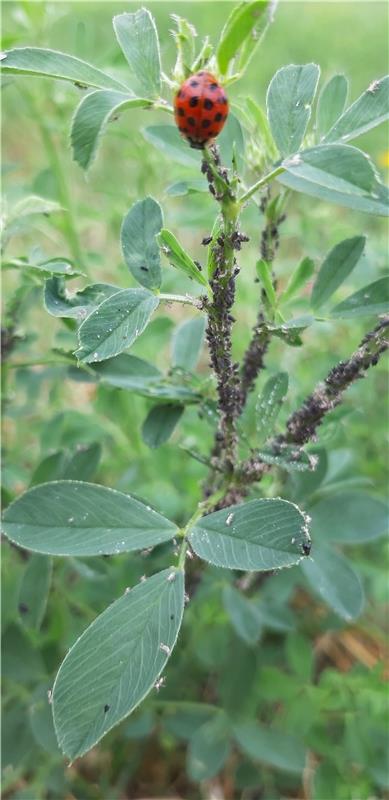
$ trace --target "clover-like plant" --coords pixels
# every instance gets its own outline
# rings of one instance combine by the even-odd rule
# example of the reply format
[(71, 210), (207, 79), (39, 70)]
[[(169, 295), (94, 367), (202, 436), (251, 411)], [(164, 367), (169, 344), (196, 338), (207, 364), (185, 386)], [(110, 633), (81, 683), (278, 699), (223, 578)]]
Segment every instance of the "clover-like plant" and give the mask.
[[(316, 470), (315, 457), (308, 448), (325, 416), (340, 403), (346, 389), (376, 363), (387, 346), (389, 278), (382, 277), (333, 306), (330, 299), (360, 261), (366, 238), (358, 234), (337, 244), (323, 259), (318, 271), (307, 253), (281, 288), (274, 265), (282, 226), (295, 191), (366, 214), (387, 215), (387, 193), (368, 155), (348, 143), (388, 118), (388, 77), (374, 81), (353, 104), (347, 105), (348, 82), (338, 74), (322, 87), (315, 107), (320, 70), (316, 64), (287, 65), (278, 70), (268, 86), (265, 112), (251, 96), (235, 101), (217, 144), (212, 140), (195, 152), (172, 123), (152, 125), (144, 130), (145, 143), (198, 172), (198, 176), (171, 186), (168, 194), (190, 198), (192, 192), (211, 192), (216, 212), (204, 234), (204, 260), (200, 265), (164, 225), (163, 210), (155, 197), (140, 198), (124, 216), (120, 237), (124, 260), (139, 289), (96, 283), (72, 294), (65, 287), (78, 270), (53, 260), (42, 265), (45, 306), (50, 315), (72, 321), (79, 341), (73, 352), (61, 353), (71, 376), (129, 390), (156, 401), (143, 426), (143, 438), (152, 448), (168, 440), (188, 405), (196, 406), (214, 425), (214, 442), (211, 454), (188, 448), (188, 454), (210, 466), (201, 501), (181, 528), (141, 500), (98, 484), (62, 479), (32, 487), (8, 506), (4, 516), (4, 532), (12, 542), (37, 554), (78, 557), (127, 553), (165, 545), (166, 568), (133, 586), (97, 617), (67, 653), (50, 694), (59, 747), (71, 760), (84, 754), (114, 726), (134, 710), (154, 686), (160, 687), (161, 675), (177, 641), (186, 602), (184, 580), (190, 555), (228, 570), (248, 572), (247, 587), (261, 573), (301, 564), (308, 581), (347, 620), (358, 614), (362, 604), (359, 582), (342, 555), (315, 542), (310, 555), (309, 517), (293, 503), (272, 495), (272, 483), (267, 483), (267, 497), (249, 497), (264, 476), (272, 473)], [(86, 92), (72, 119), (71, 140), (74, 160), (85, 170), (91, 166), (107, 121), (134, 107), (173, 115), (172, 100), (184, 80), (206, 69), (227, 92), (255, 56), (274, 9), (268, 0), (251, 0), (236, 7), (227, 20), (215, 50), (207, 38), (196, 52), (194, 29), (185, 19), (174, 17), (177, 61), (171, 75), (162, 72), (157, 31), (152, 15), (144, 9), (114, 17), (114, 31), (130, 69), (130, 84), (72, 56), (31, 46), (4, 52), (1, 68), (5, 74), (45, 76), (70, 81)], [(244, 412), (274, 336), (288, 348), (300, 346), (313, 321), (331, 322), (377, 316), (375, 325), (348, 359), (336, 365), (287, 421), (284, 432), (272, 434), (289, 384), (285, 372), (270, 375), (256, 404), (257, 438), (250, 441), (244, 427)], [(262, 214), (263, 228), (257, 262), (258, 310), (250, 341), (240, 363), (232, 359), (233, 327), (243, 310), (234, 306), (241, 250), (248, 238), (241, 229), (241, 213), (251, 203)], [(172, 368), (165, 376), (153, 365), (125, 352), (145, 329), (159, 305), (187, 303), (197, 314), (179, 326), (174, 336)], [(250, 639), (256, 616), (248, 600), (231, 588), (225, 599), (235, 621)], [(161, 256), (193, 282), (194, 292), (182, 295), (162, 292)], [(194, 374), (205, 333), (212, 371), (205, 381)], [(314, 281), (310, 296), (306, 293), (308, 281)], [(297, 304), (300, 316), (291, 315)]]

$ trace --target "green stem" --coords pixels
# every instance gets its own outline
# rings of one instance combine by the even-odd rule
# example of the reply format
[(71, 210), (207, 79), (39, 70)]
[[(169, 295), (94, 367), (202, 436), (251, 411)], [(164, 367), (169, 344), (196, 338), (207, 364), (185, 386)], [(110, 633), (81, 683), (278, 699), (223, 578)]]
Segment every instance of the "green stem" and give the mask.
[(225, 489), (223, 489), (216, 492), (209, 497), (204, 501), (200, 502), (196, 510), (185, 526), (180, 532), (180, 537), (182, 537), (182, 543), (179, 554), (177, 568), (183, 571), (185, 563), (187, 550), (188, 547), (187, 536), (194, 523), (208, 511), (217, 501), (223, 497)]
[[(234, 235), (237, 231), (238, 222), (241, 206), (234, 194), (232, 186), (226, 182), (220, 174), (212, 152), (206, 148), (204, 152), (204, 158), (211, 169), (214, 180), (214, 184), (221, 209), (223, 236), (223, 275), (219, 276), (217, 288), (213, 287), (213, 303), (209, 311), (210, 322), (214, 328), (215, 336), (215, 345), (217, 349), (216, 358), (222, 366), (224, 362), (225, 351), (227, 347), (232, 370), (231, 354), (231, 326), (228, 322), (229, 331), (225, 331), (225, 316), (224, 312), (230, 283), (235, 266)], [(236, 408), (230, 408), (226, 411), (225, 405), (219, 391), (220, 408), (223, 414), (221, 424), (223, 439), (222, 449), (226, 466), (228, 465), (228, 471), (232, 471), (235, 460), (236, 440)], [(226, 367), (221, 367), (217, 376), (220, 384), (228, 382), (228, 378), (222, 374)], [(229, 388), (229, 393), (234, 392), (233, 375), (232, 371), (230, 377), (232, 382)]]
[[(72, 362), (67, 358), (55, 357), (57, 358), (38, 359), (34, 359), (29, 361), (17, 362), (13, 362), (8, 365), (10, 369), (28, 368), (30, 367), (52, 365), (62, 365), (66, 364), (69, 366), (73, 366)], [(94, 374), (92, 370), (90, 374)]]
[(155, 109), (164, 111), (170, 114), (174, 114), (174, 110), (172, 106), (164, 100), (162, 99), (157, 99), (153, 104), (153, 108)]
[(158, 294), (158, 299), (162, 301), (169, 302), (176, 302), (184, 304), (189, 304), (194, 306), (200, 309), (200, 300), (192, 296), (188, 295), (183, 295), (163, 293)]
[(36, 107), (35, 100), (31, 93), (23, 87), (22, 92), (24, 97), (37, 124), (50, 161), (50, 166), (56, 180), (60, 202), (64, 210), (63, 218), (65, 231), (72, 257), (78, 267), (88, 274), (88, 270), (85, 263), (82, 249), (78, 234), (74, 206), (71, 192), (61, 158), (58, 153), (50, 128), (45, 119), (45, 114)]
[(239, 198), (239, 202), (241, 205), (248, 201), (258, 190), (272, 181), (280, 174), (286, 171), (284, 166), (279, 166), (267, 175), (259, 180)]

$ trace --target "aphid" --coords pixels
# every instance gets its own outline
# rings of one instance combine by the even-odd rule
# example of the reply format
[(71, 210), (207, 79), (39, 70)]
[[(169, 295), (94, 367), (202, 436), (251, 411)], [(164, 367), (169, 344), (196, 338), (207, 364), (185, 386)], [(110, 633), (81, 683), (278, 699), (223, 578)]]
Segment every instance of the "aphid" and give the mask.
[(309, 556), (309, 555), (311, 551), (311, 542), (307, 540), (308, 541), (303, 542), (302, 547), (303, 552), (305, 556)]
[(174, 102), (175, 120), (180, 132), (187, 140), (192, 148), (203, 149), (207, 143), (221, 132), (227, 118), (229, 110), (228, 100), (223, 89), (213, 76), (205, 71), (200, 71), (187, 79), (181, 86), (176, 95)]

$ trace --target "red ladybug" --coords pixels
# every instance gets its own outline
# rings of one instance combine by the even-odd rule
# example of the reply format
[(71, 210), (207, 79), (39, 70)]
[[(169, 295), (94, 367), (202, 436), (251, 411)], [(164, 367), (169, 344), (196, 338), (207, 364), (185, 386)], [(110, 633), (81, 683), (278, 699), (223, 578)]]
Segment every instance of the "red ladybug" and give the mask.
[(205, 71), (200, 71), (189, 78), (182, 84), (175, 98), (174, 103), (175, 120), (180, 132), (187, 140), (192, 148), (203, 149), (209, 140), (215, 138), (221, 131), (228, 116), (229, 106), (227, 98), (221, 86), (211, 74)]

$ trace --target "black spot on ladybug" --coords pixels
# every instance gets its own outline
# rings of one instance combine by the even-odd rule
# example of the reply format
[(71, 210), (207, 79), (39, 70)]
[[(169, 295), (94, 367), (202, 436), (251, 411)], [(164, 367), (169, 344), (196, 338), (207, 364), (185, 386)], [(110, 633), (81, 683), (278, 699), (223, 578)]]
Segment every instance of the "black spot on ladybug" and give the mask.
[(193, 117), (189, 117), (187, 120), (188, 124), (192, 126), (194, 126), (196, 125), (196, 121)]
[(182, 117), (186, 116), (185, 115), (185, 110), (181, 107), (180, 106), (177, 110), (177, 114)]
[(207, 119), (204, 119), (202, 122), (202, 128), (209, 128), (211, 124), (211, 120)]
[(189, 106), (192, 107), (192, 108), (197, 106), (199, 101), (199, 99), (197, 96), (193, 96), (189, 101)]
[(189, 83), (190, 86), (193, 87), (197, 87), (199, 84), (199, 82), (195, 80), (191, 80)]
[(219, 88), (217, 83), (215, 82), (216, 83), (212, 83), (210, 84), (210, 88), (213, 92), (214, 91)]
[(219, 122), (223, 119), (223, 115), (219, 112), (215, 115), (214, 120), (214, 121)]
[(19, 611), (21, 614), (25, 614), (29, 612), (29, 606), (24, 603), (20, 603), (18, 607)]
[(212, 109), (214, 105), (213, 101), (207, 98), (206, 97), (203, 104), (205, 109), (210, 110)]
[(110, 707), (110, 705), (106, 704), (104, 706), (104, 713), (107, 713), (109, 711)]

